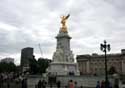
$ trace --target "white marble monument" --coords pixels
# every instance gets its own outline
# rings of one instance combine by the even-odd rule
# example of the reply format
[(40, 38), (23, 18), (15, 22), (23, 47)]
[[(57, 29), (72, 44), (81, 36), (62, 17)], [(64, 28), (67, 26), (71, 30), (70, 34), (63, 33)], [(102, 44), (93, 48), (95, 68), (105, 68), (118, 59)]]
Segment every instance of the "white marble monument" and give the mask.
[(56, 50), (53, 55), (53, 60), (50, 64), (48, 69), (47, 70), (49, 74), (60, 75), (79, 75), (78, 65), (77, 64), (74, 60), (74, 56), (71, 50), (70, 49), (70, 40), (71, 38), (68, 34), (66, 23), (67, 18), (68, 20), (69, 15), (65, 16), (62, 16), (61, 19), (62, 19), (61, 21), (62, 27), (60, 29), (59, 33), (56, 37), (57, 41), (57, 45)]

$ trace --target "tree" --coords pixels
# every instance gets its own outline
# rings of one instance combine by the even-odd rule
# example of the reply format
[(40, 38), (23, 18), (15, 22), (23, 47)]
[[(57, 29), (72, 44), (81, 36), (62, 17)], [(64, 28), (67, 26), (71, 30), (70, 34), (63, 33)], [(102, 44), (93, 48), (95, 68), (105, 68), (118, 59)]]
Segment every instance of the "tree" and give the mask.
[(10, 63), (0, 62), (0, 73), (5, 72), (9, 72), (7, 73), (12, 72), (16, 72), (16, 68), (17, 69), (15, 64), (14, 63)]
[(41, 58), (39, 58), (38, 61), (38, 65), (39, 73), (45, 73), (47, 68), (48, 68), (49, 64), (51, 61), (52, 60)]
[(29, 72), (32, 74), (36, 74), (41, 73), (39, 74), (45, 73), (47, 68), (48, 68), (49, 64), (51, 61), (52, 60), (40, 58), (39, 57), (38, 62), (34, 57), (33, 59), (29, 59), (29, 68), (30, 66)]
[(31, 59), (29, 59), (29, 64), (30, 68), (29, 71), (31, 74), (35, 74), (38, 73), (38, 66), (37, 62), (35, 58)]

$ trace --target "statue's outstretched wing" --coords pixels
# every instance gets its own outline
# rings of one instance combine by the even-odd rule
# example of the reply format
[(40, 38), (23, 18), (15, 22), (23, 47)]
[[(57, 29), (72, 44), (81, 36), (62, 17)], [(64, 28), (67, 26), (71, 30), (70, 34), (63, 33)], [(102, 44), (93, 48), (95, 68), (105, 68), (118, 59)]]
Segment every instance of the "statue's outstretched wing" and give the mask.
[(66, 17), (66, 19), (68, 19), (70, 15), (69, 13)]

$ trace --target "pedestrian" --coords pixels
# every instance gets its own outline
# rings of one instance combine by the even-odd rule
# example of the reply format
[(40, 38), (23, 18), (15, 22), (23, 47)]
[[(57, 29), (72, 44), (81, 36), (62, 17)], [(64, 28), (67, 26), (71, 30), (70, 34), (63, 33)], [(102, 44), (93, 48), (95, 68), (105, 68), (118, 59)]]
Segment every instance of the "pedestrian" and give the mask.
[(2, 88), (2, 75), (0, 73), (0, 88)]
[(27, 88), (27, 79), (25, 77), (22, 81), (22, 88)]
[(40, 79), (38, 83), (38, 88), (42, 88), (42, 81)]
[(46, 85), (47, 83), (44, 79), (42, 82), (42, 88), (46, 88)]
[(110, 81), (108, 84), (108, 88), (112, 88), (112, 85)]
[(115, 79), (114, 86), (114, 88), (119, 88), (119, 80), (117, 79)]
[(52, 88), (52, 82), (50, 82), (50, 88)]
[(10, 88), (10, 79), (8, 75), (7, 77), (7, 81), (6, 79), (7, 87), (8, 88)]
[(80, 86), (80, 88), (83, 88), (83, 86)]
[(77, 83), (76, 81), (74, 82), (75, 86), (74, 84), (75, 88), (78, 88)]
[(57, 88), (60, 88), (61, 84), (61, 82), (59, 81), (57, 81)]
[(114, 87), (115, 88), (119, 88), (119, 85), (115, 84)]
[(65, 87), (66, 88), (68, 88), (67, 84)]
[(70, 80), (69, 83), (69, 88), (75, 88), (73, 80)]
[(23, 88), (24, 88), (24, 79), (22, 79), (21, 86)]
[(37, 84), (36, 83), (35, 88), (38, 88)]
[(25, 78), (25, 87), (23, 88), (27, 88), (27, 78)]
[(7, 82), (7, 88), (10, 88), (10, 84), (8, 79)]
[(101, 88), (105, 88), (105, 81), (103, 79), (101, 83)]
[(97, 81), (96, 88), (100, 88), (101, 86), (100, 87), (100, 83), (101, 82)]

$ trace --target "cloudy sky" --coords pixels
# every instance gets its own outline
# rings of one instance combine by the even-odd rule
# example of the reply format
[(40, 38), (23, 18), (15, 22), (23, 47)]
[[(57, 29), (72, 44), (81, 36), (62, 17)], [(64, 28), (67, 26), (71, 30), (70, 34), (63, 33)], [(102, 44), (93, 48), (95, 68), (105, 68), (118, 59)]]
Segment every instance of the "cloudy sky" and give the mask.
[(70, 17), (67, 24), (68, 26), (68, 30), (69, 34), (72, 38), (71, 43), (71, 48), (74, 52), (75, 56), (79, 54), (85, 54), (98, 53), (102, 54), (99, 47), (101, 45), (99, 44), (103, 42), (104, 39), (108, 40), (106, 41), (111, 44), (111, 49), (110, 53), (120, 53), (120, 50), (124, 48), (125, 50), (125, 37), (124, 39), (125, 33), (125, 0), (0, 0), (0, 59), (4, 58), (5, 57), (11, 57), (15, 58), (15, 63), (18, 64), (20, 63), (20, 53), (22, 48), (27, 47), (33, 47), (34, 49), (34, 54), (37, 58), (41, 56), (40, 51), (38, 45), (40, 42), (42, 51), (42, 56), (51, 59), (56, 47), (56, 41), (55, 37), (59, 31), (60, 25), (60, 16), (69, 14), (70, 13)]

